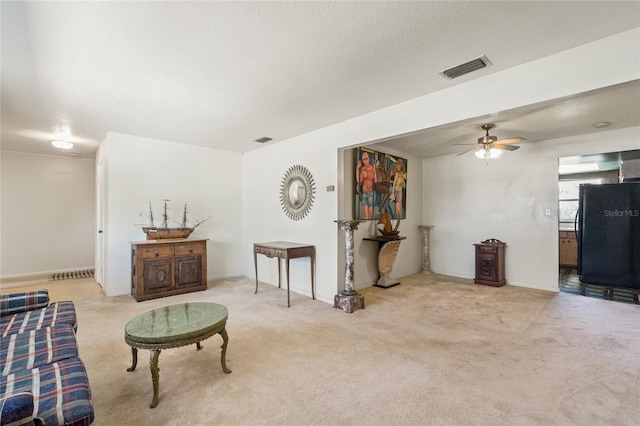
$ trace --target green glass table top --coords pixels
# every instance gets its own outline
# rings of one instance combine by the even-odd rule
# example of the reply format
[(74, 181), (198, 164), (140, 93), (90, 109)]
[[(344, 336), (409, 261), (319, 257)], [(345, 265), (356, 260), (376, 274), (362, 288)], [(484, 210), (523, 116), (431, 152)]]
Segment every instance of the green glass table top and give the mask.
[(167, 306), (149, 311), (138, 316), (129, 321), (125, 327), (125, 335), (129, 340), (141, 343), (163, 343), (196, 337), (220, 326), (225, 324), (229, 313), (225, 306), (214, 303), (195, 302)]

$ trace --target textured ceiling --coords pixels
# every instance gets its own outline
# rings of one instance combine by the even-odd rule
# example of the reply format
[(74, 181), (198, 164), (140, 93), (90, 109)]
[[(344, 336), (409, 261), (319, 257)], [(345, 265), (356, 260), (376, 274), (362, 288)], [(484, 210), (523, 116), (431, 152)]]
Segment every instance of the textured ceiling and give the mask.
[[(264, 146), (252, 141), (265, 135), (274, 139), (272, 143), (442, 89), (636, 27), (640, 26), (640, 2), (633, 2), (295, 2), (1, 2), (1, 133), (3, 150), (69, 155), (53, 150), (49, 143), (58, 127), (67, 123), (76, 146), (72, 152), (91, 158), (108, 131), (130, 134), (239, 152), (244, 152)], [(485, 54), (494, 65), (450, 82), (439, 75), (440, 71)]]

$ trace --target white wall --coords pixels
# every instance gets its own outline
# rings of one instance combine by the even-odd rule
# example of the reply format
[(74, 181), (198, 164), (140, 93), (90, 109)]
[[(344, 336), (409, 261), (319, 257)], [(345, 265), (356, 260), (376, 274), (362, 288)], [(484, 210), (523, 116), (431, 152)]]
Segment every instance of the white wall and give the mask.
[[(253, 276), (252, 243), (277, 239), (303, 242), (316, 245), (318, 253), (318, 294), (320, 299), (330, 302), (343, 275), (337, 226), (333, 221), (338, 218), (347, 219), (352, 217), (348, 209), (339, 208), (338, 200), (343, 198), (343, 170), (339, 169), (338, 149), (370, 143), (394, 136), (445, 124), (630, 81), (640, 78), (640, 29), (635, 29), (535, 61), (380, 110), (250, 152), (243, 156), (243, 274)], [(318, 198), (308, 219), (293, 223), (282, 213), (278, 200), (278, 192), (280, 181), (286, 170), (294, 164), (304, 165), (314, 174), (318, 189)], [(514, 214), (541, 203), (539, 198), (552, 200), (552, 190), (535, 183), (523, 191), (519, 186), (519, 180), (514, 178), (500, 195), (509, 199), (508, 207)], [(292, 277), (294, 289), (302, 293), (311, 286), (305, 281), (307, 264), (296, 262)], [(487, 171), (490, 181), (520, 171), (511, 163)], [(277, 282), (275, 262), (259, 266), (261, 272), (260, 279), (270, 283)], [(535, 266), (535, 259), (524, 259), (524, 272), (515, 272), (511, 264), (507, 272), (516, 281), (527, 282), (522, 274)], [(424, 211), (424, 225), (435, 225), (434, 234), (441, 232), (439, 223), (429, 223), (436, 219)], [(487, 213), (497, 224), (503, 212), (487, 208)], [(425, 191), (435, 183), (425, 167), (424, 172)], [(545, 240), (545, 248), (557, 254), (556, 244), (534, 235), (533, 239)], [(540, 223), (546, 233), (554, 226), (550, 219)], [(524, 170), (523, 179), (534, 181), (538, 177)], [(540, 287), (548, 286), (549, 277), (535, 280)], [(339, 192), (325, 192), (325, 186), (335, 184)], [(519, 152), (537, 155), (531, 148), (522, 148)], [(511, 235), (505, 235), (508, 243), (517, 244)], [(443, 168), (438, 171), (448, 174), (456, 171)], [(485, 234), (472, 235), (474, 242)], [(460, 157), (462, 162), (472, 161), (467, 157)], [(530, 209), (529, 214), (534, 216), (537, 212)], [(515, 248), (509, 252), (513, 260)], [(497, 239), (503, 235), (491, 235)]]
[[(436, 157), (424, 160), (424, 221), (436, 227), (431, 230), (431, 253), (432, 269), (436, 272), (459, 277), (474, 278), (474, 244), (489, 238), (496, 238), (507, 243), (505, 258), (506, 277), (509, 284), (555, 291), (558, 289), (558, 189), (558, 157), (629, 150), (640, 148), (640, 127), (625, 129), (531, 143), (521, 144), (521, 150), (506, 153), (500, 158), (486, 163), (472, 155)], [(551, 210), (551, 216), (544, 215), (547, 208)]]
[(110, 132), (103, 143), (105, 147), (98, 154), (108, 152), (104, 188), (107, 193), (106, 199), (104, 232), (106, 261), (104, 266), (103, 287), (107, 296), (129, 294), (131, 285), (130, 242), (144, 240), (145, 236), (138, 224), (144, 223), (139, 213), (147, 212), (149, 200), (159, 210), (162, 204), (160, 200), (169, 198), (178, 208), (188, 202), (189, 209), (201, 218), (212, 217), (193, 231), (191, 238), (209, 238), (207, 261), (208, 279), (241, 275), (242, 196), (241, 154)]
[(95, 200), (94, 176), (95, 160), (87, 159), (3, 151), (1, 161), (1, 195), (2, 203), (0, 212), (2, 235), (1, 241), (0, 278), (10, 278), (50, 274), (63, 271), (92, 269), (94, 264)]
[[(276, 149), (283, 147), (277, 154), (273, 154), (271, 149), (261, 149), (245, 154), (243, 158), (243, 220), (244, 226), (243, 249), (243, 274), (250, 277), (255, 277), (252, 247), (253, 242), (288, 241), (316, 245), (316, 298), (332, 304), (334, 296), (344, 288), (344, 232), (340, 230), (334, 220), (352, 217), (353, 165), (350, 149), (343, 151), (319, 140), (310, 147), (295, 141), (286, 141), (272, 146)], [(387, 149), (388, 153), (402, 156), (408, 160), (407, 199), (407, 219), (401, 222), (400, 232), (408, 238), (402, 242), (391, 277), (402, 277), (419, 271), (421, 263), (421, 242), (418, 228), (421, 218), (422, 169), (420, 159)], [(298, 221), (293, 221), (286, 216), (279, 203), (280, 185), (287, 170), (297, 164), (305, 166), (313, 176), (316, 186), (315, 202), (308, 216)], [(375, 221), (365, 221), (354, 234), (355, 252), (354, 282), (356, 289), (372, 286), (377, 280), (377, 243), (361, 241), (364, 237), (375, 234)], [(309, 258), (301, 258), (290, 261), (290, 291), (310, 296), (311, 283)], [(274, 285), (278, 283), (277, 261), (258, 255), (259, 281)], [(337, 191), (327, 192), (329, 185), (334, 185)], [(283, 287), (286, 280), (283, 267)], [(343, 166), (343, 156), (348, 159)]]
[[(316, 245), (316, 295), (319, 300), (331, 301), (335, 293), (336, 244), (337, 227), (332, 221), (336, 218), (337, 192), (326, 192), (326, 186), (337, 185), (337, 149), (322, 143), (314, 146), (301, 145), (290, 140), (276, 144), (277, 150), (264, 148), (247, 153), (243, 156), (242, 179), (243, 209), (242, 213), (243, 227), (243, 242), (242, 246), (243, 274), (250, 277), (255, 276), (252, 243), (275, 241), (289, 241)], [(280, 205), (279, 194), (280, 185), (287, 170), (294, 165), (301, 165), (307, 168), (313, 177), (316, 190), (314, 203), (309, 213), (303, 220), (293, 221), (286, 216)], [(310, 262), (308, 258), (290, 260), (291, 291), (311, 296)], [(278, 281), (276, 260), (260, 255), (258, 259), (259, 281), (277, 285)], [(283, 286), (285, 281), (283, 267)]]

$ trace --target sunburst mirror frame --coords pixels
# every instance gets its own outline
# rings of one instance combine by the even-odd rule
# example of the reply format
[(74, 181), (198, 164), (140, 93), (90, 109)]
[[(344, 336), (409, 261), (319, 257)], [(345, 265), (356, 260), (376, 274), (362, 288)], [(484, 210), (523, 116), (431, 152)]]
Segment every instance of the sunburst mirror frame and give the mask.
[(289, 218), (295, 221), (303, 219), (308, 213), (313, 205), (315, 189), (315, 184), (312, 175), (304, 166), (298, 165), (294, 165), (288, 169), (283, 178), (280, 189), (280, 202), (284, 211)]

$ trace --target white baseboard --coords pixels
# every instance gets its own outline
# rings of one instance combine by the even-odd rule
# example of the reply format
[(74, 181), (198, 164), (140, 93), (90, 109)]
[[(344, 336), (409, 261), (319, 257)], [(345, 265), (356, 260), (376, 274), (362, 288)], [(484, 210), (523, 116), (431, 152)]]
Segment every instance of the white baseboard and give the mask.
[(68, 269), (70, 270), (60, 270), (46, 271), (35, 273), (19, 274), (0, 277), (0, 285), (3, 289), (31, 285), (44, 282), (49, 282), (54, 281), (54, 275), (60, 274), (80, 272), (95, 269), (92, 265), (91, 267)]

